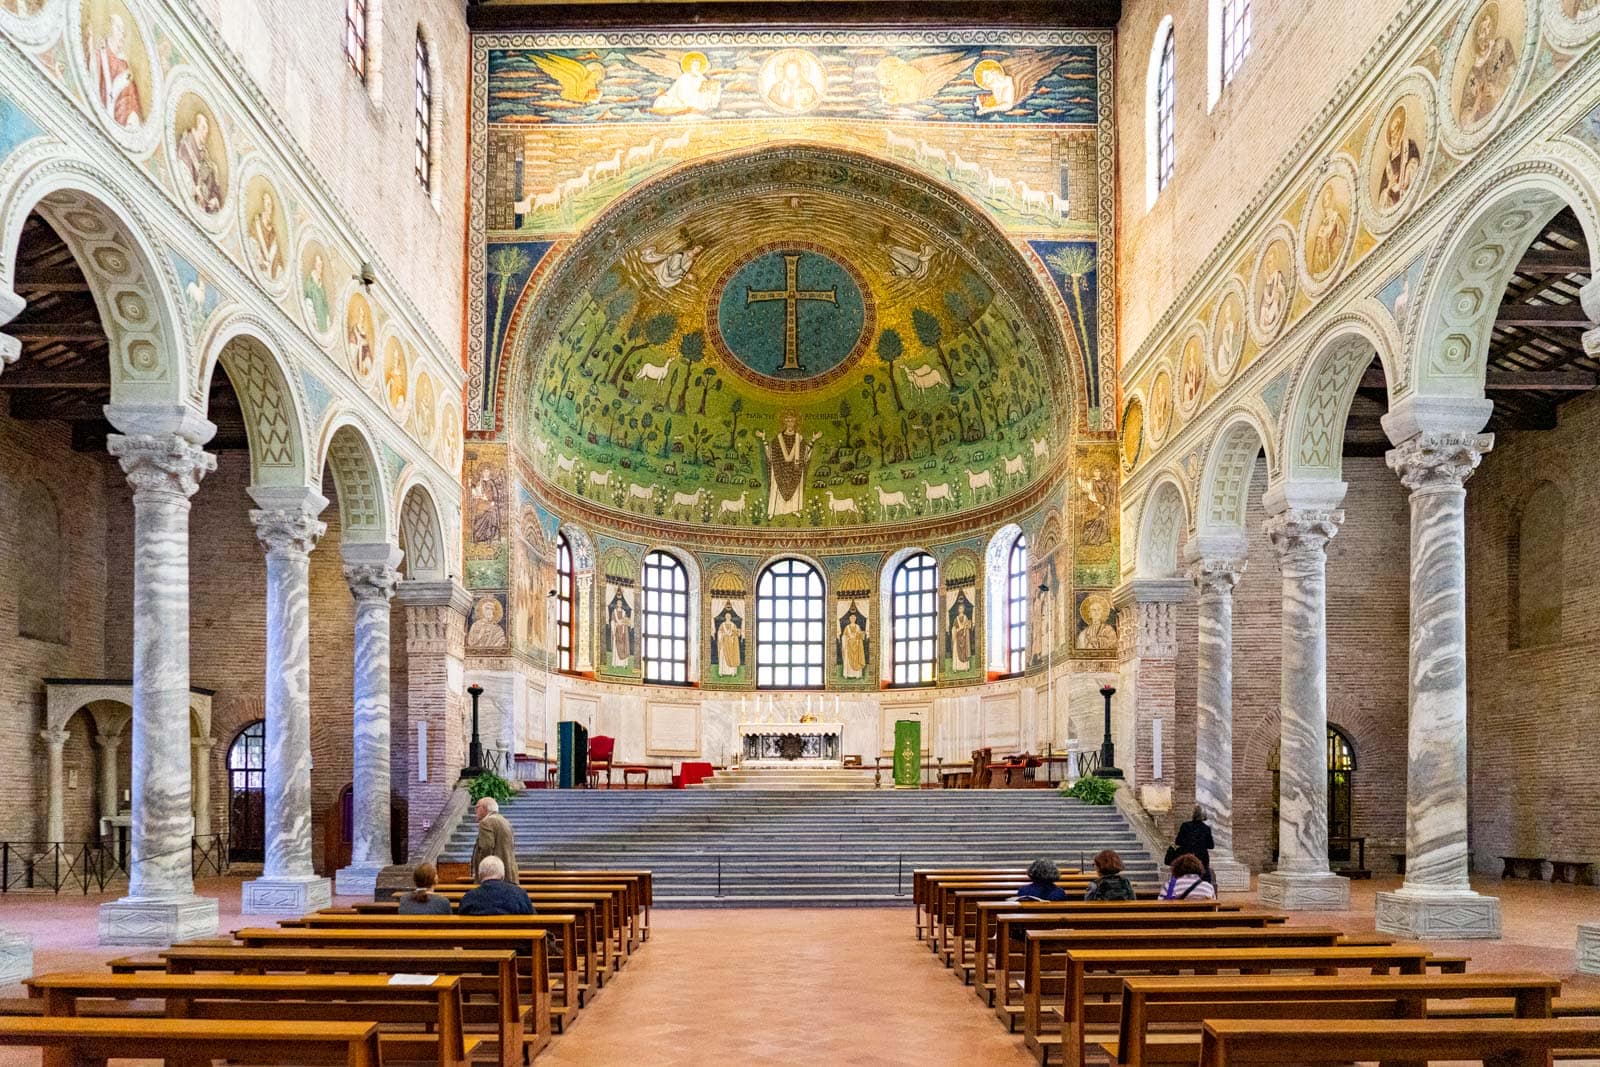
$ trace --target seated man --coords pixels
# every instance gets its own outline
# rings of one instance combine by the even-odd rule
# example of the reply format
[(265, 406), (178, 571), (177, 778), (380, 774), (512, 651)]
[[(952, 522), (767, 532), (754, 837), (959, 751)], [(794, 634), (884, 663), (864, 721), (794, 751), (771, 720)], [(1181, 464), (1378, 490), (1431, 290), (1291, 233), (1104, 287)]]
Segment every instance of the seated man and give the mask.
[(491, 855), (481, 860), (478, 867), (479, 885), (465, 894), (461, 899), (458, 910), (459, 914), (468, 916), (519, 915), (531, 915), (535, 912), (527, 893), (519, 886), (505, 880), (505, 868), (502, 859)]

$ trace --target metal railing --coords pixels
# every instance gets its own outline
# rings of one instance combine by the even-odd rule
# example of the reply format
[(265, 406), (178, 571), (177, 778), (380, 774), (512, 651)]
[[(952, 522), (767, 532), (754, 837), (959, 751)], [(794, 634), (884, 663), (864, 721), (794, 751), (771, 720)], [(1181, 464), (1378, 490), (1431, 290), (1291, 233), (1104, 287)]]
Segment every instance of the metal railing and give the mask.
[[(56, 893), (77, 891), (85, 895), (91, 892), (103, 892), (108, 884), (129, 874), (125, 853), (120, 847), (94, 842), (0, 841), (0, 894), (17, 891), (48, 890)], [(190, 848), (192, 876), (224, 875), (228, 869), (227, 834), (191, 838)]]

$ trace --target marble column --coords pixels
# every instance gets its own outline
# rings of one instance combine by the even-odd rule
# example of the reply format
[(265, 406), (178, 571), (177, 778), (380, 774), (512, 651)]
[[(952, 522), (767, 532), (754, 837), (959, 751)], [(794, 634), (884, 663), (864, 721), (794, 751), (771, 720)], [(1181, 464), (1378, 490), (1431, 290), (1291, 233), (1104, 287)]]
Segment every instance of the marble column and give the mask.
[(1265, 521), (1264, 528), (1278, 556), (1282, 580), (1282, 654), (1280, 712), (1280, 781), (1279, 856), (1276, 870), (1257, 879), (1260, 903), (1287, 910), (1348, 910), (1349, 881), (1331, 871), (1328, 860), (1326, 664), (1326, 549), (1343, 520), (1343, 511), (1328, 507), (1288, 507), (1284, 508)]
[[(465, 648), (466, 620), (473, 598), (455, 581), (406, 580), (397, 586), (394, 598), (404, 609), (407, 656), (407, 703), (412, 734), (407, 740), (413, 779), (405, 785), (408, 798), (407, 839), (413, 854), (431, 827), (434, 818), (445, 808), (464, 762), (466, 739), (461, 726), (465, 710)], [(425, 753), (418, 732), (419, 723), (426, 731)]]
[[(215, 427), (188, 414), (108, 410), (112, 423), (130, 432), (110, 436), (108, 446), (132, 484), (134, 509), (130, 881), (127, 897), (101, 906), (98, 923), (100, 944), (160, 944), (214, 935), (218, 925), (217, 903), (194, 894), (191, 862), (192, 828), (190, 746), (172, 740), (189, 737), (189, 499), (217, 462), (196, 443), (210, 439)], [(178, 431), (148, 432), (176, 420)]]
[(1118, 587), (1113, 596), (1118, 612), (1119, 695), (1114, 705), (1124, 713), (1113, 721), (1113, 732), (1117, 747), (1117, 762), (1146, 810), (1158, 816), (1170, 813), (1172, 806), (1173, 745), (1176, 701), (1176, 615), (1178, 606), (1192, 595), (1192, 585), (1184, 578), (1140, 578)]
[(97, 735), (94, 742), (99, 751), (98, 781), (100, 817), (113, 818), (119, 812), (118, 759), (121, 742), (121, 735)]
[(249, 513), (266, 556), (265, 814), (265, 854), (262, 876), (243, 885), (242, 913), (301, 915), (331, 904), (331, 884), (315, 874), (312, 858), (312, 824), (309, 655), (309, 554), (327, 527), (317, 517), (327, 500), (309, 489), (295, 489), (285, 493), (253, 488), (252, 495), (262, 507)]
[(215, 739), (208, 737), (196, 737), (191, 740), (191, 758), (194, 769), (193, 786), (193, 803), (195, 823), (195, 837), (200, 838), (209, 837), (213, 833), (211, 821), (210, 779), (211, 771), (210, 755)]
[(573, 621), (572, 637), (573, 643), (573, 669), (580, 673), (594, 671), (592, 653), (594, 577), (593, 572), (585, 572), (577, 576), (575, 593), (577, 608)]
[(66, 785), (64, 767), (64, 748), (70, 737), (70, 731), (64, 728), (56, 730), (41, 730), (39, 736), (45, 742), (47, 755), (47, 787), (45, 841), (49, 844), (58, 844), (64, 841), (65, 833), (64, 807)]
[(343, 547), (344, 572), (356, 604), (355, 633), (353, 750), (353, 835), (350, 865), (336, 872), (336, 891), (342, 895), (372, 895), (380, 872), (393, 862), (391, 845), (390, 600), (399, 579), (400, 550), (386, 544), (351, 544)]
[(1494, 442), (1491, 434), (1422, 432), (1389, 451), (1386, 458), (1411, 493), (1409, 740), (1407, 778), (1407, 861), (1405, 882), (1400, 890), (1376, 895), (1376, 926), (1381, 931), (1419, 939), (1499, 938), (1501, 931), (1499, 900), (1473, 892), (1469, 883), (1468, 846), (1465, 508), (1465, 483)]
[(1243, 556), (1222, 558), (1201, 556), (1191, 559), (1189, 572), (1198, 592), (1197, 631), (1197, 678), (1195, 716), (1195, 803), (1203, 808), (1210, 824), (1215, 844), (1209, 859), (1219, 889), (1247, 891), (1250, 887), (1250, 872), (1233, 854), (1232, 811), (1233, 776), (1232, 705), (1232, 647), (1233, 591), (1247, 564)]

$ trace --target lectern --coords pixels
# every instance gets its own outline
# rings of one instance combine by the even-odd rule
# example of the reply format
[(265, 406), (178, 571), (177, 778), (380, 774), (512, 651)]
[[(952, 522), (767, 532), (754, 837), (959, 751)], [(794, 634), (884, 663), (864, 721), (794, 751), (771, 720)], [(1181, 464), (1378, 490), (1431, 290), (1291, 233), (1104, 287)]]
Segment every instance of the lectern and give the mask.
[(558, 735), (558, 788), (581, 788), (587, 784), (588, 761), (588, 734), (583, 724), (575, 721), (561, 721), (557, 723)]

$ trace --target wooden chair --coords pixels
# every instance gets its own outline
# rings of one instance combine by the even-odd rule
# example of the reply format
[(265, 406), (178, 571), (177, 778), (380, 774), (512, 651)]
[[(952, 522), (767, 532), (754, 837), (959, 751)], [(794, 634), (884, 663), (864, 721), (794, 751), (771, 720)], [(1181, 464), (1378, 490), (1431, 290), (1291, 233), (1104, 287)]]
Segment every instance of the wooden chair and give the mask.
[(588, 782), (591, 788), (597, 787), (602, 773), (605, 777), (608, 789), (610, 785), (610, 774), (613, 764), (615, 745), (615, 738), (597, 735), (589, 738), (588, 745)]

